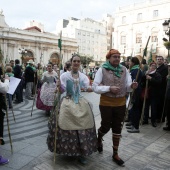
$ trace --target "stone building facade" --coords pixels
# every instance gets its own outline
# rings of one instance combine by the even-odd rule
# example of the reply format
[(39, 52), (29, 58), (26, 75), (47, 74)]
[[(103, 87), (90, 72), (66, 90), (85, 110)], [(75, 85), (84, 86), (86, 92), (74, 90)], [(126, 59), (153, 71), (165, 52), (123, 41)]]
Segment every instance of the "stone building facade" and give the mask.
[(107, 14), (105, 15), (104, 15), (101, 21), (96, 21), (90, 18), (77, 19), (72, 17), (67, 20), (66, 19), (62, 19), (57, 22), (57, 26), (56, 28), (58, 32), (62, 30), (64, 36), (76, 39), (78, 44), (78, 50), (77, 52), (81, 55), (92, 57), (93, 57), (94, 61), (98, 63), (101, 63), (105, 61), (105, 57), (108, 50), (110, 50), (111, 46), (111, 40), (113, 28), (112, 26), (113, 22), (113, 19), (111, 15)]
[(163, 29), (162, 23), (166, 20), (168, 20), (170, 16), (170, 1), (168, 0), (149, 0), (139, 3), (135, 3), (131, 5), (117, 8), (117, 9), (114, 16), (115, 20), (114, 25), (113, 39), (113, 43), (112, 46), (117, 49), (119, 49), (124, 56), (131, 56), (132, 52), (134, 57), (135, 54), (136, 55), (143, 55), (143, 51), (145, 47), (148, 37), (151, 36), (149, 43), (148, 50), (149, 51), (153, 50), (152, 51), (153, 57), (157, 54), (160, 55), (164, 55), (162, 56), (167, 57), (168, 51), (163, 45), (163, 38), (167, 37), (164, 32)]
[[(32, 25), (24, 30), (20, 29), (12, 28), (7, 25), (5, 21), (5, 18), (2, 11), (0, 13), (0, 46), (4, 57), (3, 61), (9, 62), (9, 60), (11, 60), (20, 59), (23, 63), (30, 59), (33, 59), (35, 63), (40, 63), (40, 61), (42, 65), (46, 65), (49, 61), (53, 62), (53, 64), (58, 64), (58, 63), (60, 59), (60, 50), (58, 46), (58, 40), (60, 36), (52, 33), (46, 32), (42, 30), (36, 26)], [(72, 54), (76, 52), (78, 47), (76, 40), (73, 38), (66, 38), (62, 37), (62, 63), (64, 64), (67, 60), (71, 58)], [(22, 49), (24, 48), (27, 53), (20, 54), (18, 49)], [(23, 57), (23, 62), (22, 60)]]

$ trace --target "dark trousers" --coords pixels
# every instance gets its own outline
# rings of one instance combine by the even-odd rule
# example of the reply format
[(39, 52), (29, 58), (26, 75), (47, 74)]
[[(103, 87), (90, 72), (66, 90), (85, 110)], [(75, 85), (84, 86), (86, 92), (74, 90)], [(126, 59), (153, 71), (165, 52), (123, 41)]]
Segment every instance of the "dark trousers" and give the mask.
[[(165, 97), (165, 90), (161, 90), (160, 92), (158, 105), (157, 108), (158, 106), (157, 111), (157, 119), (160, 120), (161, 120), (162, 116), (163, 109)], [(165, 113), (163, 113), (163, 120), (165, 117)]]
[(152, 123), (156, 122), (157, 113), (157, 109), (158, 101), (157, 97), (151, 97), (153, 98), (149, 98), (146, 100), (144, 114), (144, 121), (148, 122), (149, 114), (149, 108), (151, 105), (151, 121)]
[(4, 138), (3, 137), (3, 133), (4, 125), (4, 118), (5, 114), (0, 108), (0, 137)]
[(133, 101), (133, 106), (129, 112), (130, 112), (131, 116), (131, 121), (133, 126), (137, 129), (139, 129), (139, 125), (141, 114), (140, 109), (139, 105), (140, 107), (139, 103), (140, 99), (138, 95), (135, 99), (134, 103)]
[(16, 89), (15, 93), (16, 95), (16, 99), (18, 102), (22, 102), (23, 100), (23, 86), (21, 81)]
[(165, 111), (167, 118), (168, 127), (170, 127), (170, 99), (168, 99), (166, 100)]
[(8, 99), (8, 103), (9, 107), (12, 107), (12, 95), (7, 93), (6, 95)]
[(112, 133), (115, 134), (121, 134), (122, 127), (122, 123), (124, 119), (126, 108), (125, 104), (124, 106), (113, 107), (109, 106), (101, 106), (100, 104), (99, 109), (100, 107), (101, 117), (101, 127), (99, 129), (101, 133), (106, 134), (110, 129), (110, 128), (112, 129)]

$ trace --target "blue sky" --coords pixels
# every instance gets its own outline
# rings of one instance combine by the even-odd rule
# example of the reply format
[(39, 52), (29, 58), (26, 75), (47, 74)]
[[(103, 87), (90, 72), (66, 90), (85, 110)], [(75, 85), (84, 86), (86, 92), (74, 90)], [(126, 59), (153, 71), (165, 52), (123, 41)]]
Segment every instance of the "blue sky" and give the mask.
[(33, 20), (39, 22), (40, 22), (45, 25), (44, 26), (45, 31), (51, 32), (55, 31), (56, 27), (56, 24), (59, 19), (68, 19), (68, 17), (84, 18), (88, 17), (93, 19), (98, 20), (102, 18), (102, 14), (108, 13), (113, 15), (116, 8), (117, 7), (122, 6), (129, 5), (135, 2), (135, 3), (143, 1), (144, 0), (64, 0), (60, 1), (56, 0), (14, 0), (16, 1), (10, 0), (0, 0), (0, 9), (2, 9), (5, 16), (6, 23), (11, 27), (20, 28), (24, 28), (26, 22), (32, 21)]

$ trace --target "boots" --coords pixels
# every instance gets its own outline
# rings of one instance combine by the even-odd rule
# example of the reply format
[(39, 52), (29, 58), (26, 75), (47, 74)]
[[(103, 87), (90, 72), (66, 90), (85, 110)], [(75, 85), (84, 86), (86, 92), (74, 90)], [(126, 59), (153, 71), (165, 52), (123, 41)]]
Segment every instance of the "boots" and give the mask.
[(98, 128), (98, 144), (96, 145), (98, 145), (97, 149), (99, 153), (103, 152), (103, 142), (102, 144), (103, 138), (102, 137), (106, 134), (102, 133)]
[(112, 157), (114, 162), (115, 162), (120, 166), (124, 166), (124, 162), (118, 155), (118, 151), (119, 143), (121, 135), (114, 135), (114, 133), (112, 138), (113, 142), (113, 156)]

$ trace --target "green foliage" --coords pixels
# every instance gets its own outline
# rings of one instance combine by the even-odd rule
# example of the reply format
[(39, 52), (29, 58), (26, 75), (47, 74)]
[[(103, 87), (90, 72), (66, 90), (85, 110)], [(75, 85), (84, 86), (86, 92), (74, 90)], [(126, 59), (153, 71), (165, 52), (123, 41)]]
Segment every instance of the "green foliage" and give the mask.
[(86, 65), (88, 65), (95, 60), (94, 59), (92, 56), (84, 56), (86, 55), (82, 56), (80, 55), (81, 64)]
[(166, 42), (164, 42), (164, 46), (168, 49), (170, 49), (170, 42), (168, 41)]

